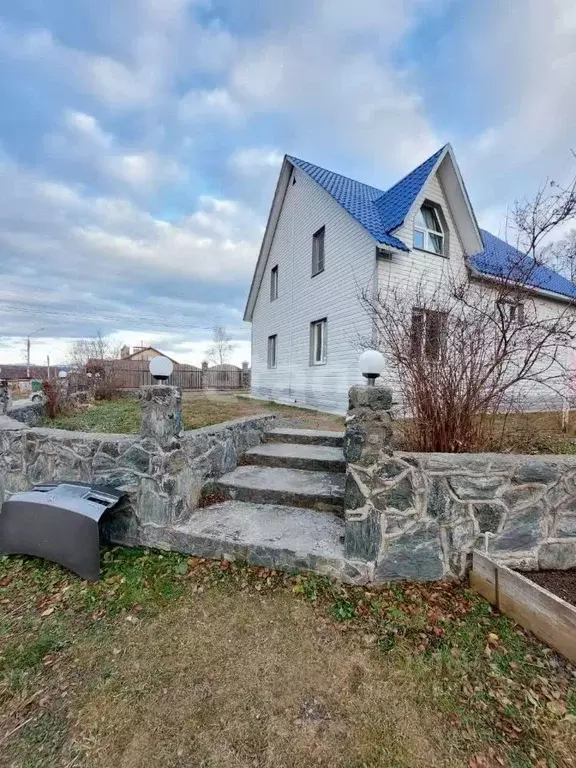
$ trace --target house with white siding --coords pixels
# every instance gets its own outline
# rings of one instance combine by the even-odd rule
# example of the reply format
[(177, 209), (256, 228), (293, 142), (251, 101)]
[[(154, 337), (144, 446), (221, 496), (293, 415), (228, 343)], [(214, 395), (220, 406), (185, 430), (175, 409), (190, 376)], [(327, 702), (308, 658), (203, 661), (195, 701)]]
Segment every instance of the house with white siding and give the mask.
[[(363, 381), (358, 369), (359, 339), (370, 337), (373, 322), (362, 306), (359, 295), (366, 290), (376, 293), (389, 286), (415, 286), (425, 276), (428, 281), (443, 281), (450, 269), (454, 274), (462, 271), (482, 284), (502, 272), (502, 267), (519, 256), (518, 250), (479, 227), (451, 146), (447, 144), (388, 190), (378, 189), (288, 155), (284, 159), (243, 317), (252, 324), (252, 395), (258, 397), (341, 413), (346, 411), (348, 388)], [(576, 300), (576, 286), (552, 270), (540, 265), (529, 279), (543, 313), (562, 303)]]

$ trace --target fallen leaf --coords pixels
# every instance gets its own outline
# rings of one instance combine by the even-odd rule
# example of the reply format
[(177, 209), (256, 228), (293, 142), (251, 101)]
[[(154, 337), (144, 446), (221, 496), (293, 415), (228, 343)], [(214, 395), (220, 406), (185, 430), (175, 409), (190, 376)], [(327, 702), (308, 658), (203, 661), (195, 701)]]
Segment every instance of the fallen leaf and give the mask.
[(46, 609), (41, 613), (41, 617), (46, 617), (50, 615), (54, 612), (55, 608), (53, 606)]

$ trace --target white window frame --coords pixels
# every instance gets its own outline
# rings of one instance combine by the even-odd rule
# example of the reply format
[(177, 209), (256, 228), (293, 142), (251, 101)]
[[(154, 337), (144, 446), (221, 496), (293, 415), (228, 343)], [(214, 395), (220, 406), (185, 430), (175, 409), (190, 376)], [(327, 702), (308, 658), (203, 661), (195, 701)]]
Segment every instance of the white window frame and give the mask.
[(278, 283), (279, 273), (278, 264), (271, 269), (270, 282), (270, 300), (273, 301), (278, 298)]
[[(438, 230), (423, 226), (417, 223), (417, 213), (414, 220), (414, 249), (422, 250), (442, 256), (446, 255), (446, 237), (440, 212), (437, 206), (425, 201), (420, 208), (418, 213), (422, 214), (422, 217), (425, 223), (424, 215), (421, 211), (425, 208), (431, 211), (436, 222), (439, 228)], [(437, 251), (432, 245), (434, 236), (441, 238), (441, 250)], [(416, 245), (416, 233), (422, 234), (423, 238), (423, 246), (421, 247)]]
[(314, 366), (325, 365), (327, 361), (327, 318), (322, 319), (312, 322), (310, 326), (310, 364)]
[(267, 360), (267, 367), (270, 369), (277, 369), (277, 334), (273, 334), (268, 337)]
[(312, 277), (323, 272), (325, 268), (325, 242), (326, 230), (325, 226), (323, 226), (313, 234), (312, 241)]

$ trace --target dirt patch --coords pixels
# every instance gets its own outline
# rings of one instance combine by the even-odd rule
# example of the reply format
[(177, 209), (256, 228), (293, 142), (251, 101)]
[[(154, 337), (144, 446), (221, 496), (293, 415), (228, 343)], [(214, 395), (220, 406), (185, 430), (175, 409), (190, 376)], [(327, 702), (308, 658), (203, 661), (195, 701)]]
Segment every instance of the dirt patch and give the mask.
[(522, 573), (526, 578), (551, 592), (555, 595), (576, 606), (576, 568), (564, 571), (550, 571), (530, 572)]
[[(248, 594), (226, 595), (220, 593), (207, 600), (199, 595), (171, 615), (147, 626), (128, 627), (116, 639), (116, 645), (122, 649), (113, 673), (100, 682), (90, 698), (79, 708), (78, 721), (83, 723), (82, 749), (91, 766), (107, 767), (112, 763), (125, 767), (179, 765), (188, 766), (292, 768), (326, 766), (400, 765), (405, 766), (460, 765), (445, 752), (440, 735), (441, 721), (432, 710), (419, 704), (416, 679), (411, 684), (390, 665), (375, 665), (372, 652), (358, 645), (335, 627), (313, 617), (308, 606), (283, 595), (260, 597)], [(96, 676), (105, 658), (94, 648), (88, 648), (77, 662)]]

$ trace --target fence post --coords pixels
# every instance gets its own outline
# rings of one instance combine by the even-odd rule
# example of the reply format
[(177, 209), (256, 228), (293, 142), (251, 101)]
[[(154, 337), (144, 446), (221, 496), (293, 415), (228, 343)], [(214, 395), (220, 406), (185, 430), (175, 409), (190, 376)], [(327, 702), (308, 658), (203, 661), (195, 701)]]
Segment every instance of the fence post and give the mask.
[(245, 389), (250, 389), (250, 373), (249, 364), (246, 360), (242, 363), (241, 382), (241, 387)]
[(201, 365), (202, 375), (201, 380), (202, 388), (207, 388), (208, 384), (208, 363), (207, 361), (203, 361)]

